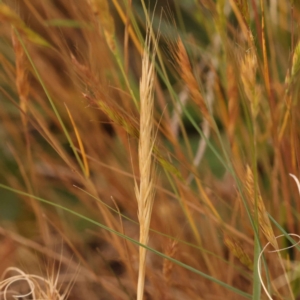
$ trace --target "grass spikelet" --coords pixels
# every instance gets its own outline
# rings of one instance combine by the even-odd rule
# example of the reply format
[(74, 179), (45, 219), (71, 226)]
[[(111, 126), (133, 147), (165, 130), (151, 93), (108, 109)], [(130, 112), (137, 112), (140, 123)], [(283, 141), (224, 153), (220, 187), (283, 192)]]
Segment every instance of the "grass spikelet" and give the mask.
[(181, 77), (187, 86), (189, 90), (192, 100), (196, 103), (200, 110), (204, 118), (212, 125), (212, 120), (208, 110), (207, 106), (201, 93), (199, 89), (197, 81), (193, 73), (189, 58), (182, 40), (178, 37), (176, 48), (172, 50), (174, 56), (179, 68), (179, 73)]
[(224, 236), (224, 242), (225, 244), (233, 255), (245, 266), (250, 270), (252, 271), (253, 269), (253, 262), (238, 241), (228, 236)]
[(245, 52), (244, 56), (241, 61), (240, 67), (241, 79), (246, 96), (251, 106), (251, 110), (254, 117), (257, 115), (258, 111), (258, 100), (256, 84), (256, 79), (257, 69), (258, 67), (256, 55), (254, 47), (253, 38), (251, 34), (250, 35), (250, 41), (249, 46), (250, 48)]
[(252, 210), (254, 218), (255, 218), (256, 212), (257, 210), (258, 219), (258, 223), (263, 233), (266, 238), (272, 245), (277, 250), (278, 246), (267, 212), (264, 205), (263, 200), (258, 187), (255, 187), (254, 181), (253, 174), (249, 166), (247, 164), (246, 179), (245, 185), (250, 206)]
[(299, 72), (300, 68), (300, 41), (299, 41), (296, 46), (294, 50), (292, 65), (291, 74), (291, 78), (292, 78)]
[(158, 161), (163, 168), (165, 170), (175, 176), (182, 181), (183, 181), (183, 177), (180, 171), (172, 164), (164, 158), (160, 152), (157, 147), (153, 147), (155, 148), (153, 149), (156, 156), (157, 161)]
[[(169, 285), (171, 284), (171, 275), (172, 269), (174, 265), (170, 260), (166, 260), (166, 258), (163, 263), (163, 273), (164, 279), (166, 284)], [(166, 256), (167, 254), (169, 258), (170, 257), (174, 258), (175, 256), (176, 255), (178, 242), (175, 240), (170, 243), (168, 248), (166, 252)]]
[[(142, 73), (140, 81), (140, 132), (138, 156), (139, 158), (140, 185), (135, 184), (135, 192), (138, 204), (138, 218), (140, 226), (140, 236), (139, 240), (141, 244), (147, 245), (149, 237), (149, 231), (155, 191), (154, 186), (154, 179), (155, 175), (152, 157), (154, 142), (154, 124), (153, 120), (154, 98), (153, 92), (154, 80), (154, 61), (156, 52), (157, 40), (152, 48), (151, 45), (150, 24), (147, 29), (148, 29), (145, 43), (145, 47), (142, 60)], [(146, 249), (143, 247), (139, 247), (139, 271), (137, 291), (137, 300), (143, 300), (144, 286), (146, 266)], [(153, 50), (152, 54), (149, 53)]]
[(247, 0), (233, 0), (236, 2), (237, 6), (239, 9), (244, 19), (248, 24), (250, 19), (250, 18), (248, 2)]
[[(238, 94), (238, 90), (236, 82), (236, 80), (229, 80), (228, 83), (228, 130), (229, 138), (231, 142), (232, 143), (234, 139), (234, 132), (239, 112)], [(227, 78), (236, 78), (235, 73), (232, 64), (228, 64), (227, 69)]]
[(132, 120), (119, 110), (110, 103), (102, 99), (95, 99), (88, 95), (84, 93), (82, 93), (82, 94), (86, 100), (87, 99), (90, 103), (96, 103), (99, 107), (107, 116), (107, 117), (117, 125), (121, 126), (130, 136), (137, 138), (139, 138), (139, 131), (137, 126), (138, 122), (133, 119)]
[(26, 57), (26, 55), (21, 44), (16, 36), (16, 35), (13, 29), (12, 32), (12, 42), (14, 50), (15, 55), (16, 73), (16, 86), (17, 88), (20, 101), (20, 106), (22, 113), (21, 112), (21, 117), (24, 128), (26, 128), (27, 121), (26, 117), (28, 97), (29, 92), (30, 88), (29, 89), (28, 74), (28, 65)]
[(286, 75), (285, 81), (286, 85), (285, 98), (286, 108), (279, 133), (279, 141), (281, 141), (284, 135), (285, 130), (290, 119), (290, 113), (292, 105), (292, 99), (291, 88), (294, 82), (295, 78), (295, 76), (299, 73), (300, 67), (300, 41), (299, 41), (296, 46), (294, 50), (291, 69), (290, 73), (289, 70)]
[(241, 66), (241, 78), (246, 95), (250, 101), (252, 100), (253, 96), (255, 93), (255, 82), (257, 66), (256, 56), (255, 55), (251, 49), (249, 49), (245, 54), (244, 58), (242, 59)]

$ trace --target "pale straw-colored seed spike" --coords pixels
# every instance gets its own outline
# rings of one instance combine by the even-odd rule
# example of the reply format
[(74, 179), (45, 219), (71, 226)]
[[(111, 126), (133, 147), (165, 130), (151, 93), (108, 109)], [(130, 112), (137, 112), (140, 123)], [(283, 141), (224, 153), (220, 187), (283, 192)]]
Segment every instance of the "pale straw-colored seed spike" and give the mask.
[(257, 108), (258, 106), (256, 94), (257, 93), (256, 86), (257, 61), (255, 51), (251, 48), (245, 52), (245, 53), (241, 61), (240, 67), (241, 79), (246, 96), (251, 105), (251, 109), (254, 116), (257, 114)]
[(245, 53), (244, 57), (242, 58), (241, 65), (241, 78), (246, 95), (250, 101), (252, 100), (254, 92), (255, 84), (256, 73), (257, 67), (257, 63), (255, 53), (254, 55), (253, 50), (249, 49)]
[(246, 178), (246, 182), (245, 184), (250, 207), (251, 207), (252, 212), (254, 217), (256, 216), (256, 210), (257, 212), (259, 225), (262, 232), (265, 236), (266, 238), (273, 246), (277, 250), (278, 246), (268, 215), (268, 214), (265, 208), (263, 200), (258, 187), (255, 187), (253, 176), (253, 174), (251, 169), (247, 164)]
[[(154, 123), (153, 119), (154, 99), (154, 62), (157, 44), (157, 40), (154, 41), (153, 47), (151, 47), (151, 31), (150, 24), (148, 24), (147, 32), (142, 60), (142, 73), (140, 81), (140, 125), (139, 146), (138, 155), (139, 161), (140, 181), (139, 185), (135, 183), (135, 191), (138, 204), (138, 216), (140, 227), (140, 236), (139, 240), (142, 245), (147, 245), (149, 237), (149, 231), (155, 192), (154, 186), (155, 170), (152, 157), (154, 145)], [(143, 247), (139, 247), (139, 272), (137, 290), (137, 300), (143, 300), (146, 266), (146, 249)]]

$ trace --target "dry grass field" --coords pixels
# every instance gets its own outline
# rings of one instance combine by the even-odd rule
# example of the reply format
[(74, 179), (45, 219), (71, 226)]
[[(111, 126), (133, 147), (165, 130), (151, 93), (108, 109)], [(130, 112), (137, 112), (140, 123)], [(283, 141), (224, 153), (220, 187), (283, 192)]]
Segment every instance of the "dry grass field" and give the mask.
[(299, 241), (300, 223), (299, 167), (300, 159), (300, 107), (299, 98), (300, 76), (300, 2), (291, 0), (173, 0), (165, 1), (121, 0), (0, 0), (0, 277), (0, 299), (139, 300), (300, 299)]

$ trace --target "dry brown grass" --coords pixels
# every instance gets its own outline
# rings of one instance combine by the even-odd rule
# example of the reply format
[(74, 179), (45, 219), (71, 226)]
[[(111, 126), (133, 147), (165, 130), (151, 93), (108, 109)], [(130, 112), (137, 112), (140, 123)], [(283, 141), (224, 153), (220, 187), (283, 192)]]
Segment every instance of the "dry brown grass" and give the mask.
[[(159, 2), (150, 29), (145, 26), (147, 20), (137, 2), (93, 0), (65, 1), (5, 1), (0, 4), (0, 95), (1, 99), (0, 120), (1, 190), (0, 213), (0, 272), (13, 265), (23, 271), (22, 279), (31, 274), (49, 279), (45, 274), (53, 268), (43, 262), (48, 259), (53, 260), (54, 270), (63, 291), (74, 282), (67, 299), (145, 299), (264, 299), (264, 294), (258, 295), (257, 259), (259, 252), (258, 237), (261, 247), (270, 241), (276, 249), (288, 246), (287, 238), (274, 239), (284, 231), (298, 233), (300, 207), (297, 190), (288, 174), (298, 174), (300, 157), (299, 144), (299, 43), (296, 28), (300, 6), (295, 2), (292, 8), (289, 1), (276, 1), (277, 5), (264, 1), (224, 1), (201, 1), (195, 5), (173, 0), (167, 9), (163, 1)], [(291, 269), (299, 262), (299, 252), (290, 249), (278, 254), (266, 252), (262, 263), (268, 266), (268, 273), (262, 272), (264, 282), (269, 276), (274, 300), (299, 296), (298, 281), (291, 283)], [(160, 10), (160, 6), (175, 14), (176, 28)], [(47, 288), (35, 297), (49, 298)], [(163, 39), (153, 41), (159, 27)], [(49, 200), (52, 205), (38, 201), (36, 197)], [(15, 189), (15, 194), (1, 188), (5, 186)], [(146, 35), (147, 30), (153, 30), (153, 36)]]

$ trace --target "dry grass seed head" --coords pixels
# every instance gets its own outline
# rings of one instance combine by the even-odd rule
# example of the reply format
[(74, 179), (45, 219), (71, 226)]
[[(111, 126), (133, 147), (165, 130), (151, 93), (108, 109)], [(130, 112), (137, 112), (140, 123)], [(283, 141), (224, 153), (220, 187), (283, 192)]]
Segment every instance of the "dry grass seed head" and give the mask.
[(247, 197), (249, 201), (248, 201), (254, 217), (255, 219), (256, 213), (257, 210), (258, 220), (258, 222), (261, 229), (266, 238), (273, 246), (276, 250), (278, 247), (277, 242), (269, 219), (267, 211), (266, 211), (260, 191), (258, 187), (255, 187), (253, 175), (251, 168), (247, 165), (246, 177), (245, 188), (246, 186)]
[(242, 84), (247, 98), (250, 103), (252, 113), (254, 117), (258, 114), (258, 93), (259, 89), (256, 82), (256, 77), (258, 66), (255, 48), (252, 35), (250, 31), (248, 42), (248, 48), (242, 56), (240, 64), (240, 71)]
[[(135, 192), (138, 204), (138, 216), (140, 227), (140, 236), (139, 240), (141, 244), (147, 245), (149, 237), (149, 232), (152, 210), (154, 199), (155, 191), (154, 187), (155, 171), (152, 158), (154, 145), (154, 122), (153, 118), (154, 100), (154, 93), (153, 95), (155, 68), (154, 61), (156, 52), (157, 40), (154, 40), (154, 44), (151, 48), (152, 42), (151, 29), (150, 24), (148, 24), (147, 33), (145, 41), (145, 46), (142, 59), (142, 73), (140, 81), (140, 129), (138, 155), (139, 159), (140, 182), (139, 187), (135, 181)], [(137, 300), (143, 300), (144, 291), (146, 256), (146, 250), (144, 247), (140, 247), (139, 256), (139, 271), (137, 291)]]
[(255, 93), (255, 85), (256, 77), (257, 63), (256, 56), (253, 50), (250, 48), (245, 52), (244, 56), (241, 61), (241, 78), (246, 95), (247, 96), (249, 101), (252, 101), (254, 93)]
[(238, 89), (237, 85), (236, 76), (234, 69), (234, 67), (232, 64), (228, 64), (227, 67), (228, 89), (228, 132), (230, 140), (233, 141), (235, 127), (239, 113), (238, 93)]
[(238, 241), (227, 235), (224, 235), (224, 242), (226, 246), (227, 246), (229, 250), (235, 257), (239, 259), (240, 262), (250, 270), (252, 271), (253, 269), (253, 262), (250, 258), (248, 254), (247, 254), (242, 246)]
[[(164, 259), (163, 266), (163, 276), (166, 284), (169, 285), (171, 284), (171, 273), (174, 265), (170, 260)], [(167, 248), (166, 255), (169, 257), (174, 258), (176, 254), (178, 247), (178, 241), (174, 240), (169, 243), (169, 247)]]
[[(12, 41), (15, 55), (16, 71), (16, 84), (20, 100), (20, 108), (25, 114), (27, 110), (27, 106), (28, 96), (30, 88), (28, 80), (27, 64), (27, 60), (26, 55), (23, 48), (16, 35), (13, 29), (12, 30)], [(25, 120), (23, 114), (21, 114), (22, 116), (22, 120), (24, 126), (25, 124)]]
[(192, 99), (200, 109), (203, 116), (211, 125), (212, 123), (211, 117), (210, 115), (207, 106), (201, 93), (199, 89), (197, 81), (193, 73), (189, 58), (182, 40), (179, 37), (177, 40), (177, 45), (172, 49), (172, 53), (178, 65), (178, 72), (188, 88)]
[(153, 185), (154, 173), (152, 156), (154, 144), (154, 124), (153, 117), (154, 97), (153, 93), (154, 79), (154, 61), (157, 43), (153, 46), (152, 53), (150, 56), (151, 46), (151, 39), (150, 32), (148, 32), (145, 43), (145, 48), (142, 61), (142, 74), (140, 82), (140, 124), (139, 147), (139, 157), (140, 179), (140, 185), (139, 190), (136, 185), (136, 196), (138, 200), (139, 212), (139, 221), (143, 220), (144, 223), (150, 217), (154, 195), (154, 187)]
[(292, 65), (291, 74), (291, 78), (292, 78), (299, 72), (300, 68), (300, 41), (299, 41), (296, 46), (294, 50)]
[(133, 119), (134, 120), (132, 120), (118, 109), (113, 104), (109, 103), (103, 99), (102, 98), (96, 99), (84, 93), (82, 93), (83, 97), (89, 101), (91, 103), (96, 103), (98, 106), (109, 119), (117, 125), (121, 127), (132, 137), (139, 138), (139, 131), (136, 125), (138, 122)]

